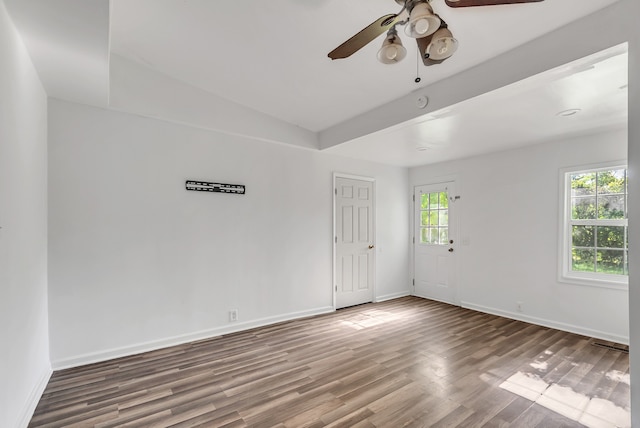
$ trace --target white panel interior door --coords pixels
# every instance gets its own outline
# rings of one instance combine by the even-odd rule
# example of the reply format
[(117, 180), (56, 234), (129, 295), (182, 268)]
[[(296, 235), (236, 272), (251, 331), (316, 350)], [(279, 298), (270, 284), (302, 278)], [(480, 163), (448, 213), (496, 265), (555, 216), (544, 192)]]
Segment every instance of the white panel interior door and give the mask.
[(336, 290), (336, 308), (346, 307), (373, 301), (374, 268), (373, 207), (373, 182), (340, 177), (336, 177), (335, 202), (335, 226), (336, 264), (335, 268)]
[(415, 187), (414, 266), (414, 295), (458, 305), (455, 271), (455, 250), (456, 238), (454, 196), (455, 182), (450, 182)]

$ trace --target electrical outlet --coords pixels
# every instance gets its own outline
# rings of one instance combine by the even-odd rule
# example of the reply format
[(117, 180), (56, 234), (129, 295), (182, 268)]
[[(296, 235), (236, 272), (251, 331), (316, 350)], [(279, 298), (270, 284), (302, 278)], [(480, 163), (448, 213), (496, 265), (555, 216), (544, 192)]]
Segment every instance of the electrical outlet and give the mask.
[(518, 301), (516, 302), (517, 306), (517, 310), (518, 312), (522, 312), (523, 311), (522, 308), (522, 301)]
[(230, 322), (234, 322), (238, 321), (238, 309), (234, 309), (229, 311), (229, 320)]

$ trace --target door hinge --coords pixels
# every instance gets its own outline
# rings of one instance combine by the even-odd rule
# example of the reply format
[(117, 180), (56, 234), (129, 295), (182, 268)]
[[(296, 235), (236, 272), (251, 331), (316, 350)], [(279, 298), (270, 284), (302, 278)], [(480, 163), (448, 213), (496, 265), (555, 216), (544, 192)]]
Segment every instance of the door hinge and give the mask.
[(337, 197), (337, 188), (334, 189), (334, 193)]
[(338, 236), (334, 237), (334, 241), (337, 245), (337, 237)]
[(415, 286), (415, 279), (412, 279), (412, 285)]
[(336, 284), (335, 286), (335, 290), (337, 293), (338, 289), (338, 287)]
[(415, 202), (415, 194), (411, 197), (413, 198), (413, 202)]
[(412, 240), (413, 244), (415, 244), (415, 237), (413, 237)]

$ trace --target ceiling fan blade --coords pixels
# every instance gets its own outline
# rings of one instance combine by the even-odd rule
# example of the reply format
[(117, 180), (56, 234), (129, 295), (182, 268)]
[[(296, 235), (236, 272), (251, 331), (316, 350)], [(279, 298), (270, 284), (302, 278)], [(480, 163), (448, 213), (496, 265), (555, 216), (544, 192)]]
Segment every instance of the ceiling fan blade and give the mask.
[(544, 0), (445, 0), (446, 4), (451, 7), (468, 7), (479, 6), (496, 5), (513, 4), (522, 3), (539, 2)]
[(390, 14), (383, 16), (359, 32), (339, 46), (329, 53), (327, 56), (334, 60), (348, 57), (365, 46), (379, 36), (384, 33), (394, 25), (400, 21), (402, 15)]

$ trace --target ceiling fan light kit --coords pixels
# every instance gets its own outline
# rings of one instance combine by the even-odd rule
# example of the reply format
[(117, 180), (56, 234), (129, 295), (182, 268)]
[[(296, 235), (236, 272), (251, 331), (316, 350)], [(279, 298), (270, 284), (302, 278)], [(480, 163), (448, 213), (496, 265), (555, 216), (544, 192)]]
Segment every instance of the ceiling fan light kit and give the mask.
[(407, 52), (403, 45), (401, 40), (398, 36), (394, 25), (388, 32), (386, 39), (385, 39), (381, 48), (378, 52), (377, 57), (380, 62), (384, 64), (393, 64), (398, 62), (405, 58)]
[(405, 28), (405, 34), (410, 37), (415, 38), (419, 38), (428, 36), (434, 33), (440, 26), (440, 18), (434, 14), (433, 9), (425, 0), (424, 2), (414, 3), (410, 9), (410, 14), (409, 21)]
[(446, 25), (437, 30), (431, 37), (430, 42), (427, 46), (424, 52), (420, 51), (424, 59), (439, 60), (443, 60), (452, 56), (458, 48), (458, 41), (453, 36), (450, 30), (446, 26)]
[[(347, 58), (385, 32), (388, 33), (376, 57), (382, 64), (394, 64), (406, 57), (406, 50), (403, 46), (397, 32), (396, 25), (406, 25), (404, 32), (408, 36), (416, 39), (420, 55), (425, 66), (438, 64), (449, 58), (457, 51), (459, 43), (453, 36), (447, 25), (433, 10), (428, 0), (395, 0), (402, 8), (397, 14), (385, 15), (372, 23), (332, 51), (327, 55), (332, 59)], [(539, 2), (544, 0), (445, 0), (446, 5), (453, 8)]]

